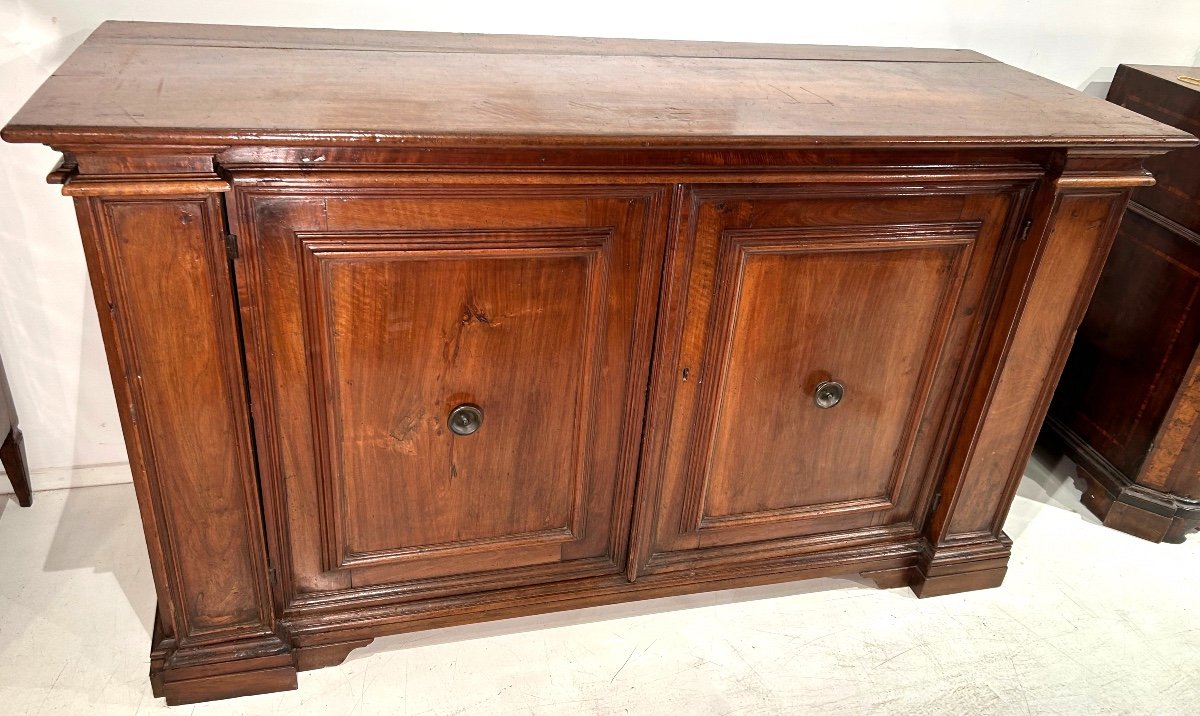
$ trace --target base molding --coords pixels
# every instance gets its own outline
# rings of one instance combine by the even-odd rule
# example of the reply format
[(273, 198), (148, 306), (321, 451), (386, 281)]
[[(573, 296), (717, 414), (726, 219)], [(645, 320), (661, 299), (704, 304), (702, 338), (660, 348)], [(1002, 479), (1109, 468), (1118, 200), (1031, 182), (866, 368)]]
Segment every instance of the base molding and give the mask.
[(167, 705), (172, 706), (297, 689), (297, 671), (295, 652), (280, 636), (270, 634), (209, 647), (177, 647), (174, 638), (164, 635), (160, 614), (156, 613), (153, 627), (149, 676), (154, 696), (165, 699)]
[(920, 598), (924, 598), (976, 590), (993, 588), (1001, 586), (1007, 571), (1012, 541), (1002, 532), (999, 537), (985, 536), (980, 538), (927, 547), (913, 570), (913, 575), (910, 585), (914, 593)]
[(174, 681), (164, 681), (161, 695), (168, 706), (174, 706), (297, 689), (297, 668), (293, 664), (266, 669), (231, 673)]
[[(124, 484), (132, 483), (132, 476), (129, 463), (119, 463), (39, 468), (29, 471), (36, 492)], [(0, 493), (10, 492), (11, 488), (0, 479)]]
[(1108, 527), (1156, 543), (1182, 543), (1190, 532), (1200, 528), (1200, 503), (1181, 499), (1176, 496), (1132, 483), (1118, 472), (1119, 479), (1105, 472), (1078, 463), (1078, 475), (1087, 483), (1082, 498), (1082, 503)]
[(1081, 501), (1105, 526), (1152, 542), (1182, 543), (1189, 532), (1200, 528), (1200, 501), (1191, 500), (1140, 485), (1117, 468), (1069, 428), (1054, 418), (1049, 418), (1042, 433), (1042, 441), (1061, 449), (1076, 463), (1079, 475), (1085, 484)]
[(882, 589), (908, 586), (921, 597), (999, 586), (1005, 572), (1011, 543), (1002, 535), (930, 550), (919, 537), (900, 543), (851, 548), (836, 554), (803, 555), (757, 562), (748, 569), (715, 568), (709, 573), (678, 570), (644, 574), (632, 583), (621, 575), (549, 585), (531, 585), (498, 592), (319, 612), (303, 617), (292, 615), (276, 623), (280, 633), (237, 642), (179, 649), (173, 638), (165, 635), (157, 614), (152, 645), (150, 677), (155, 695), (174, 705), (295, 689), (298, 672), (341, 664), (352, 650), (369, 645), (375, 637), (422, 630), (633, 601), (826, 577), (863, 577)]

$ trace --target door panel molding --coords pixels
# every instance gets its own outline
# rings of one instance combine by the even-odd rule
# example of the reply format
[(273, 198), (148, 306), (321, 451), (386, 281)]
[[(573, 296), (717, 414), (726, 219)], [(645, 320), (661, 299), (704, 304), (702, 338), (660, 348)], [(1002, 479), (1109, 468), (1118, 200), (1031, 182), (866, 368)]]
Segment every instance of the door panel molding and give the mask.
[[(583, 504), (588, 481), (586, 456), (593, 437), (597, 379), (604, 342), (604, 309), (609, 277), (612, 227), (556, 228), (514, 230), (467, 230), (370, 232), (297, 232), (295, 236), (302, 246), (303, 306), (310, 358), (315, 370), (311, 409), (317, 423), (316, 443), (322, 459), (318, 476), (325, 569), (329, 570), (417, 561), (496, 550), (548, 546), (575, 540), (585, 533), (586, 510)], [(340, 380), (334, 304), (337, 300), (332, 273), (344, 264), (363, 263), (458, 261), (535, 261), (557, 259), (583, 259), (585, 280), (579, 372), (573, 413), (576, 417), (568, 473), (570, 502), (565, 524), (543, 529), (444, 542), (415, 544), (366, 551), (356, 550), (350, 533), (361, 520), (350, 513), (346, 491), (346, 442), (341, 423), (332, 416), (343, 415), (346, 400)], [(498, 326), (504, 317), (464, 316), (464, 320)]]
[[(269, 545), (279, 578), (280, 611), (286, 618), (325, 611), (332, 605), (397, 603), (624, 573), (654, 328), (668, 218), (665, 197), (670, 185), (485, 185), (433, 187), (427, 184), (358, 187), (264, 186), (235, 178), (229, 221), (243, 248), (239, 282)], [(344, 253), (379, 254), (385, 265), (396, 252), (425, 261), (462, 259), (469, 262), (513, 252), (527, 256), (513, 261), (579, 262), (572, 275), (589, 275), (587, 291), (592, 308), (582, 307), (572, 315), (595, 314), (584, 332), (590, 345), (562, 347), (576, 365), (588, 364), (579, 390), (594, 394), (591, 424), (567, 415), (569, 436), (586, 429), (571, 454), (581, 467), (570, 502), (578, 505), (560, 533), (503, 535), (507, 543), (461, 540), (442, 550), (435, 544), (404, 544), (399, 553), (376, 554), (341, 565), (343, 554), (329, 550), (334, 500), (318, 492), (330, 486), (315, 441), (331, 442), (319, 422), (308, 387), (326, 382), (325, 369), (309, 358), (328, 349), (321, 346), (322, 326), (313, 326), (321, 262), (337, 263)]]
[[(800, 554), (830, 543), (890, 544), (919, 533), (949, 449), (965, 430), (956, 403), (983, 366), (979, 350), (1010, 271), (1033, 181), (976, 182), (966, 178), (919, 185), (900, 180), (863, 185), (820, 184), (682, 185), (676, 193), (659, 325), (668, 327), (658, 334), (633, 552), (627, 574), (633, 578), (748, 559), (765, 550), (774, 555)], [(771, 436), (755, 436), (746, 416), (759, 414), (751, 405), (735, 415), (718, 397), (727, 392), (754, 393), (753, 373), (733, 365), (734, 347), (747, 326), (767, 326), (752, 354), (775, 356), (761, 367), (759, 391), (785, 385), (810, 406), (817, 379), (788, 364), (790, 334), (803, 318), (794, 309), (770, 311), (786, 304), (808, 305), (803, 297), (787, 297), (804, 266), (813, 271), (838, 266), (830, 283), (809, 280), (824, 291), (815, 306), (836, 314), (841, 294), (867, 317), (843, 336), (829, 328), (816, 328), (845, 350), (863, 370), (870, 366), (869, 349), (880, 341), (882, 362), (893, 344), (905, 357), (902, 381), (878, 384), (888, 401), (886, 447), (874, 457), (852, 457), (870, 470), (840, 478), (828, 470), (809, 496), (785, 479), (732, 481), (714, 457), (724, 454), (713, 439), (737, 426), (741, 449), (726, 463), (755, 476), (754, 464), (772, 465)], [(869, 273), (877, 262), (896, 264), (883, 272), (891, 295), (909, 301), (901, 282), (907, 269), (916, 269), (917, 307), (899, 308), (907, 335), (871, 313), (865, 278), (854, 278), (856, 265)], [(819, 434), (841, 436), (849, 451), (857, 434), (868, 451), (877, 436), (852, 421)], [(781, 316), (778, 322), (740, 317), (747, 310)], [(804, 472), (803, 459), (778, 463)], [(757, 296), (754, 304), (739, 303), (741, 293)]]
[[(833, 513), (867, 512), (891, 509), (896, 503), (912, 449), (912, 434), (924, 407), (957, 302), (972, 250), (983, 224), (975, 220), (924, 224), (799, 227), (759, 229), (729, 229), (721, 233), (717, 271), (718, 301), (709, 322), (711, 337), (701, 374), (718, 377), (708, 381), (699, 399), (700, 406), (691, 465), (688, 470), (681, 531), (721, 529), (727, 527), (762, 524), (829, 515)], [(924, 348), (920, 372), (899, 439), (902, 455), (896, 460), (887, 489), (879, 494), (851, 499), (729, 514), (713, 514), (706, 511), (706, 497), (717, 449), (716, 435), (728, 402), (723, 399), (732, 362), (747, 265), (753, 257), (813, 255), (838, 253), (927, 251), (933, 249), (945, 249), (950, 270), (944, 274), (940, 295), (931, 303), (937, 313), (929, 340)]]

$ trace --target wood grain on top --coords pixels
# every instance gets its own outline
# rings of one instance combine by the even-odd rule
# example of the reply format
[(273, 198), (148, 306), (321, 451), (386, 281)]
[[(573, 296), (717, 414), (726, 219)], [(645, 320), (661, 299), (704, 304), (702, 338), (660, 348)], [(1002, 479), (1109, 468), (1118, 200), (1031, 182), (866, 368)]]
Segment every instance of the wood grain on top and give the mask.
[(874, 146), (905, 144), (1165, 146), (1190, 144), (1187, 134), (970, 51), (832, 47), (244, 27), (147, 23), (109, 22), (102, 25), (34, 95), (3, 132), (5, 140), (69, 144), (140, 141), (223, 144), (353, 143), (438, 145), (466, 144)]

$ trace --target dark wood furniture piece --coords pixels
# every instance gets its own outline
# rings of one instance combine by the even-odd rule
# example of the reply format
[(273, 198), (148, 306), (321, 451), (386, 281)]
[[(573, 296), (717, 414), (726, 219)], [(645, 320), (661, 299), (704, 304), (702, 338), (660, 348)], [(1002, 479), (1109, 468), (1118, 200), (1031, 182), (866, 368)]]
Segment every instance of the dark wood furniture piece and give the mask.
[[(1136, 189), (1069, 359), (1047, 420), (1045, 441), (1064, 450), (1075, 461), (1086, 486), (1082, 502), (1108, 526), (1156, 542), (1183, 542), (1187, 533), (1200, 527), (1200, 149), (1193, 148), (1151, 159), (1145, 164), (1157, 177), (1158, 185)], [(1109, 101), (1192, 133), (1200, 133), (1200, 86), (1178, 78), (1200, 76), (1200, 67), (1119, 66), (1108, 96)]]
[(0, 435), (3, 442), (0, 445), (0, 463), (7, 475), (19, 504), (26, 507), (32, 505), (32, 492), (22, 434), (19, 428), (17, 414), (2, 362), (0, 364)]
[(295, 687), (297, 671), (336, 663), (377, 635), (619, 601), (824, 575), (858, 574), (926, 596), (1000, 585), (1012, 544), (1000, 529), (1131, 188), (1151, 184), (1141, 159), (1196, 142), (1190, 135), (967, 51), (818, 47), (106, 23), (51, 77), (4, 130), (7, 141), (44, 142), (65, 154), (53, 176), (75, 200), (125, 429), (159, 597), (150, 671), (155, 693), (180, 703)]

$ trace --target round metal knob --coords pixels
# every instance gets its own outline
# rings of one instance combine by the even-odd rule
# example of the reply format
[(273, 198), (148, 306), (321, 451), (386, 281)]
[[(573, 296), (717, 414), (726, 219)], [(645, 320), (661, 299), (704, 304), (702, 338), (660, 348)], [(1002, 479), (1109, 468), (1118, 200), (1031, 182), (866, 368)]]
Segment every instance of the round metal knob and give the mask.
[(464, 436), (473, 434), (481, 427), (483, 420), (483, 412), (478, 406), (470, 404), (462, 404), (455, 407), (449, 414), (448, 423), (450, 430), (455, 434)]
[(823, 381), (816, 386), (815, 395), (815, 403), (819, 408), (828, 409), (833, 407), (839, 404), (844, 396), (844, 386), (840, 383), (836, 381)]

